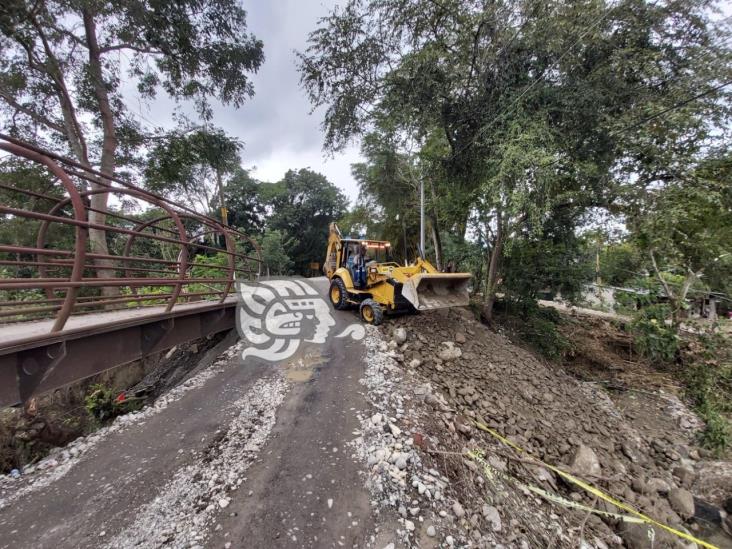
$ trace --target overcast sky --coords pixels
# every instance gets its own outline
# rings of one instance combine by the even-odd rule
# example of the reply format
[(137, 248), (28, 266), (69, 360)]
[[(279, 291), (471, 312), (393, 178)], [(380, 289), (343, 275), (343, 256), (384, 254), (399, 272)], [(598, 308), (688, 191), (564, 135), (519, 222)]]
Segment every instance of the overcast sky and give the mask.
[[(217, 106), (214, 110), (213, 123), (246, 143), (242, 155), (244, 168), (253, 168), (253, 176), (263, 181), (279, 181), (288, 169), (310, 168), (321, 173), (343, 190), (353, 202), (358, 194), (357, 186), (350, 172), (350, 164), (359, 160), (358, 147), (353, 147), (331, 158), (322, 153), (323, 136), (320, 127), (322, 113), (310, 114), (310, 105), (299, 83), (299, 75), (296, 69), (294, 50), (304, 50), (308, 33), (315, 29), (318, 19), (326, 15), (338, 1), (331, 0), (244, 0), (243, 4), (248, 13), (248, 29), (264, 42), (265, 61), (257, 74), (252, 77), (255, 94), (241, 109)], [(131, 108), (143, 121), (166, 127), (174, 126), (171, 119), (173, 104), (162, 96), (150, 106), (137, 101), (131, 103)], [(124, 95), (136, 93), (131, 90)]]

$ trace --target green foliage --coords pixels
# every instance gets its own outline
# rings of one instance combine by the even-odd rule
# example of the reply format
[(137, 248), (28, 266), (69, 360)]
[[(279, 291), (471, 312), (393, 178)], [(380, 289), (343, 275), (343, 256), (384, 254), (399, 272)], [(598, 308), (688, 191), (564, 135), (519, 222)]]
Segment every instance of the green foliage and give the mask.
[(293, 264), (285, 250), (292, 247), (292, 243), (288, 242), (280, 231), (267, 229), (260, 240), (262, 258), (266, 267), (268, 276), (276, 276), (289, 274)]
[(95, 419), (100, 422), (106, 422), (120, 415), (139, 409), (141, 403), (140, 399), (128, 398), (123, 393), (115, 392), (108, 386), (101, 384), (95, 384), (90, 387), (85, 399), (85, 407), (89, 414)]
[(229, 225), (236, 228), (249, 235), (255, 235), (261, 233), (264, 227), (266, 214), (266, 207), (260, 196), (260, 187), (262, 183), (251, 177), (245, 169), (237, 168), (225, 184), (224, 189), (225, 204), (228, 209), (228, 217)]
[(503, 270), (505, 278), (503, 285), (509, 298), (522, 303), (535, 301), (541, 292), (547, 291), (551, 294), (561, 293), (563, 298), (570, 301), (578, 299), (583, 285), (590, 276), (590, 269), (583, 257), (584, 251), (580, 242), (571, 230), (567, 231), (567, 226), (547, 226), (538, 234), (527, 233), (511, 240), (506, 249)]
[(197, 206), (200, 211), (207, 212), (211, 209), (218, 212), (220, 202), (218, 192), (218, 179), (241, 170), (239, 152), (241, 145), (237, 140), (226, 135), (223, 131), (216, 129), (196, 129), (192, 131), (175, 130), (167, 134), (155, 144), (148, 154), (145, 172), (146, 184), (149, 190)]
[(600, 273), (603, 283), (615, 286), (627, 286), (635, 287), (634, 281), (644, 269), (645, 265), (641, 251), (630, 242), (609, 243), (600, 251)]
[(657, 363), (670, 362), (674, 360), (679, 350), (679, 337), (670, 322), (671, 316), (671, 310), (668, 305), (658, 304), (643, 308), (631, 323), (631, 330), (634, 336), (635, 345), (640, 354)]
[[(365, 198), (374, 198), (376, 214), (384, 214), (384, 231), (393, 242), (404, 230), (394, 213), (402, 214), (413, 228), (417, 181), (423, 181), (428, 189), (428, 216), (458, 237), (465, 238), (468, 218), (471, 231), (482, 248), (487, 295), (495, 292), (501, 280), (510, 283), (502, 264), (504, 239), (541, 239), (548, 217), (572, 231), (592, 207), (617, 211), (636, 202), (644, 193), (673, 180), (682, 181), (712, 143), (724, 143), (730, 112), (727, 89), (699, 96), (700, 91), (729, 79), (730, 49), (723, 38), (728, 26), (710, 23), (708, 2), (592, 2), (588, 3), (494, 2), (351, 0), (322, 19), (309, 38), (309, 48), (298, 56), (302, 81), (314, 107), (323, 107), (327, 149), (339, 150), (355, 136), (363, 136), (363, 155), (367, 161), (354, 169)], [(674, 106), (683, 99), (697, 97), (678, 110)], [(492, 258), (496, 276), (486, 270)]]
[(727, 449), (732, 441), (732, 429), (727, 418), (732, 411), (732, 341), (713, 328), (698, 339), (698, 347), (686, 355), (685, 376), (686, 394), (692, 401), (696, 410), (705, 422), (706, 427), (701, 436), (701, 442), (708, 448), (720, 454)]
[[(249, 74), (258, 70), (264, 59), (262, 42), (247, 32), (246, 12), (236, 0), (184, 0), (174, 3), (134, 0), (101, 3), (52, 0), (32, 3), (21, 0), (10, 0), (4, 3), (0, 25), (2, 84), (3, 125), (30, 137), (50, 132), (67, 143), (79, 160), (85, 162), (84, 141), (91, 147), (98, 120), (106, 117), (105, 106), (113, 115), (117, 143), (121, 148), (118, 160), (140, 143), (140, 128), (127, 114), (122, 92), (122, 83), (135, 85), (143, 99), (153, 98), (161, 90), (175, 100), (192, 100), (201, 116), (211, 118), (209, 100), (214, 98), (225, 104), (240, 105), (254, 93)], [(70, 131), (63, 123), (70, 115), (93, 122)], [(89, 149), (89, 157), (97, 156)]]
[(322, 175), (309, 169), (301, 169), (297, 171), (289, 170), (281, 181), (273, 184), (260, 184), (260, 196), (271, 212), (266, 222), (267, 229), (280, 232), (285, 254), (291, 261), (295, 273), (304, 275), (309, 272), (309, 263), (315, 261), (322, 262), (326, 248), (329, 223), (342, 218), (347, 210), (348, 202), (342, 192)]
[[(156, 299), (153, 296), (170, 293), (172, 288), (163, 286), (143, 286), (136, 288), (137, 296), (143, 297), (151, 296), (150, 299), (145, 299), (130, 301), (126, 304), (130, 308), (141, 306), (147, 306), (162, 305), (167, 303), (168, 297)], [(133, 292), (127, 287), (120, 288), (120, 294), (124, 296), (128, 295), (132, 296)]]
[[(628, 219), (636, 245), (650, 257), (654, 274), (666, 280), (666, 273), (673, 273), (679, 278), (664, 285), (673, 309), (674, 322), (678, 323), (684, 309), (689, 291), (696, 289), (727, 291), (731, 288), (729, 270), (732, 265), (732, 250), (729, 244), (732, 240), (732, 177), (730, 152), (720, 156), (713, 153), (687, 173), (649, 189), (633, 200)], [(637, 188), (627, 192), (637, 193)]]
[[(228, 279), (228, 270), (229, 262), (228, 255), (224, 253), (216, 253), (212, 255), (197, 254), (190, 262), (196, 265), (190, 268), (190, 274), (191, 278), (209, 279)], [(199, 293), (220, 292), (225, 289), (226, 283), (222, 282), (200, 282), (187, 285), (187, 293)], [(201, 299), (220, 299), (220, 294), (202, 296)]]
[(451, 262), (457, 272), (469, 272), (474, 274), (474, 286), (481, 278), (481, 271), (483, 264), (483, 251), (478, 243), (467, 240), (460, 235), (457, 235), (453, 232), (449, 231), (444, 233), (442, 243), (445, 263)]
[(552, 309), (537, 307), (532, 307), (524, 312), (523, 321), (519, 327), (519, 334), (521, 338), (543, 356), (550, 360), (558, 360), (571, 346), (570, 342), (557, 330), (557, 325), (561, 320), (557, 312)]

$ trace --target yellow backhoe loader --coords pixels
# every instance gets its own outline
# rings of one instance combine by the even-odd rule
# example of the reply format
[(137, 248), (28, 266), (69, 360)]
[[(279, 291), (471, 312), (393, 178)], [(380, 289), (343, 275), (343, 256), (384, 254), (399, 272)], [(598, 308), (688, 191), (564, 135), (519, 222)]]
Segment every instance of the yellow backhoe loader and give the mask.
[(391, 246), (389, 242), (376, 240), (343, 238), (336, 224), (331, 222), (326, 258), (323, 269), (330, 281), (329, 298), (336, 310), (357, 306), (361, 317), (366, 323), (377, 325), (381, 323), (386, 313), (401, 311), (419, 311), (458, 306), (465, 306), (469, 304), (468, 287), (471, 273), (439, 273), (425, 258), (418, 258), (413, 264), (402, 266), (391, 260)]

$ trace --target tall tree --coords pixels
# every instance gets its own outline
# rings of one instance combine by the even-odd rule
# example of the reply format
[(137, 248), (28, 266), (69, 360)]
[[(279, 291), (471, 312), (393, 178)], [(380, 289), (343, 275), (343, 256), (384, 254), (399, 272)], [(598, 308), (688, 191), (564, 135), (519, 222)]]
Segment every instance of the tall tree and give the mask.
[(219, 210), (225, 201), (224, 180), (241, 169), (239, 151), (242, 146), (240, 142), (226, 135), (222, 130), (209, 128), (195, 128), (191, 130), (176, 130), (168, 133), (151, 148), (147, 158), (145, 172), (146, 185), (149, 189), (185, 201), (206, 215), (211, 210)]
[(309, 262), (321, 262), (325, 254), (329, 224), (340, 219), (347, 210), (348, 200), (339, 189), (324, 176), (306, 168), (295, 171), (289, 169), (281, 181), (273, 184), (261, 183), (260, 188), (263, 201), (268, 207), (270, 214), (267, 220), (267, 230), (272, 231), (279, 231), (285, 246), (287, 255), (292, 261), (292, 266), (295, 272), (304, 275), (309, 272)]
[(224, 199), (229, 212), (229, 221), (230, 225), (248, 234), (257, 234), (263, 232), (266, 213), (266, 206), (263, 202), (260, 193), (261, 183), (255, 179), (244, 169), (238, 167), (228, 180), (224, 188)]
[[(210, 117), (209, 99), (214, 98), (237, 106), (254, 93), (248, 74), (258, 69), (263, 60), (262, 43), (246, 31), (246, 13), (236, 0), (183, 0), (171, 3), (159, 0), (84, 1), (40, 0), (6, 0), (0, 9), (0, 104), (3, 126), (25, 138), (48, 138), (54, 144), (63, 143), (78, 161), (87, 166), (98, 166), (103, 174), (113, 176), (126, 141), (140, 139), (140, 128), (129, 115), (120, 88), (124, 81), (134, 81), (143, 98), (152, 98), (161, 89), (175, 100), (193, 100), (201, 116)], [(107, 194), (92, 195), (90, 221), (101, 224), (105, 222)], [(107, 249), (104, 231), (90, 230), (90, 244), (93, 252), (105, 253)], [(103, 270), (98, 270), (101, 276), (110, 276)]]
[[(634, 239), (650, 259), (649, 264), (671, 305), (674, 323), (678, 324), (684, 313), (688, 292), (695, 283), (709, 281), (708, 288), (728, 292), (732, 257), (732, 159), (729, 154), (721, 158), (711, 158), (704, 162), (690, 175), (647, 190), (641, 198), (642, 203), (629, 212), (629, 223)], [(682, 282), (677, 285), (669, 282), (665, 275), (666, 271), (676, 274)]]
[[(702, 0), (679, 2), (622, 0), (612, 3), (601, 0), (564, 2), (455, 0), (433, 1), (353, 0), (328, 15), (310, 35), (309, 49), (299, 55), (302, 82), (314, 106), (325, 106), (324, 124), (327, 148), (340, 149), (354, 138), (387, 126), (394, 134), (408, 136), (424, 147), (437, 131), (446, 145), (442, 153), (437, 147), (433, 163), (441, 165), (443, 185), (435, 187), (436, 203), (460, 210), (451, 213), (458, 226), (471, 216), (477, 222), (472, 231), (484, 233), (486, 316), (490, 317), (492, 300), (498, 286), (507, 239), (528, 230), (543, 231), (545, 217), (559, 216), (568, 223), (581, 219), (580, 213), (591, 206), (611, 207), (617, 195), (614, 183), (640, 172), (649, 185), (660, 175), (664, 159), (674, 164), (688, 161), (712, 139), (725, 137), (719, 130), (727, 118), (730, 48), (721, 41), (727, 29), (710, 23), (709, 10), (715, 3)], [(684, 100), (683, 116), (656, 117), (650, 126), (645, 119), (662, 111), (672, 112)]]

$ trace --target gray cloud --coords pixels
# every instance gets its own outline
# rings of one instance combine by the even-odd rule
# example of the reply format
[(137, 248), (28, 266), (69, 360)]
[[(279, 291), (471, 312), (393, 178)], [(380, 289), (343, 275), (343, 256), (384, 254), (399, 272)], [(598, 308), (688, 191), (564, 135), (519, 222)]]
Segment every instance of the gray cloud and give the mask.
[[(266, 180), (279, 180), (287, 169), (309, 167), (324, 174), (353, 200), (357, 194), (357, 186), (350, 173), (350, 164), (359, 161), (358, 150), (355, 146), (330, 159), (322, 153), (321, 113), (309, 114), (311, 108), (303, 90), (299, 86), (299, 77), (295, 63), (295, 50), (302, 51), (306, 46), (307, 34), (316, 27), (318, 19), (326, 15), (337, 1), (257, 0), (243, 2), (248, 14), (248, 29), (264, 42), (265, 61), (257, 74), (252, 76), (255, 92), (255, 96), (239, 109), (230, 106), (214, 105), (213, 123), (245, 142), (242, 161), (246, 167), (255, 167), (254, 176)], [(133, 113), (138, 113), (145, 120), (167, 127), (172, 125), (172, 114), (175, 105), (163, 95), (149, 105), (140, 104), (135, 92), (130, 88), (125, 93)], [(183, 112), (192, 113), (192, 107), (186, 106)]]

